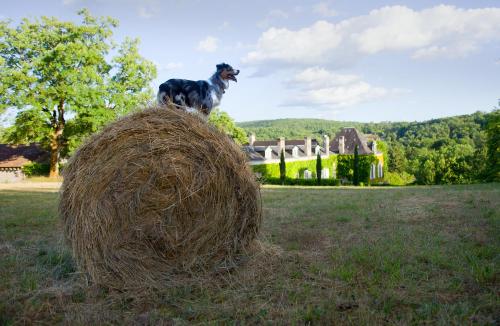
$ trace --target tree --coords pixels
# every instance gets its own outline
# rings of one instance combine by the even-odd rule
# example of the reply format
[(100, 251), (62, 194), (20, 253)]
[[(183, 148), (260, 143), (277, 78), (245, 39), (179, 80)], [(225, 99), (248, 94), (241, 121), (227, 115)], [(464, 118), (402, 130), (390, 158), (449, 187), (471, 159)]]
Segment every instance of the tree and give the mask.
[(0, 114), (7, 108), (13, 108), (18, 111), (14, 125), (7, 132), (8, 140), (13, 143), (37, 142), (50, 151), (50, 177), (58, 176), (58, 166), (61, 153), (71, 151), (87, 135), (99, 129), (106, 123), (145, 103), (152, 95), (152, 90), (148, 85), (156, 75), (156, 69), (154, 65), (140, 56), (138, 52), (138, 40), (127, 39), (117, 50), (117, 56), (108, 61), (110, 50), (114, 48), (111, 38), (113, 28), (117, 27), (117, 21), (108, 17), (95, 18), (86, 10), (81, 10), (82, 23), (64, 22), (52, 17), (43, 17), (32, 21), (24, 18), (17, 27), (11, 28), (8, 21), (0, 22), (0, 105)]
[(322, 161), (320, 153), (318, 153), (317, 156), (316, 164), (316, 168), (317, 182), (319, 186), (321, 183), (321, 179), (322, 165)]
[(492, 112), (488, 118), (486, 129), (487, 135), (487, 155), (488, 159), (487, 164), (487, 180), (492, 181), (500, 181), (500, 110), (497, 109)]
[(355, 145), (354, 154), (353, 180), (353, 184), (357, 186), (359, 185), (359, 164), (359, 160), (358, 145)]
[(214, 125), (216, 128), (225, 133), (233, 139), (236, 143), (240, 145), (245, 143), (248, 141), (245, 130), (237, 126), (232, 118), (228, 114), (228, 113), (223, 111), (219, 109), (215, 109), (210, 115), (208, 120), (210, 124)]
[(280, 161), (279, 165), (280, 171), (280, 179), (282, 183), (283, 186), (286, 178), (286, 167), (284, 151), (283, 148), (280, 154)]
[(388, 162), (384, 163), (388, 166), (388, 170), (391, 172), (403, 173), (406, 169), (406, 165), (407, 165), (404, 147), (400, 143), (396, 142), (391, 142), (389, 147), (388, 156)]

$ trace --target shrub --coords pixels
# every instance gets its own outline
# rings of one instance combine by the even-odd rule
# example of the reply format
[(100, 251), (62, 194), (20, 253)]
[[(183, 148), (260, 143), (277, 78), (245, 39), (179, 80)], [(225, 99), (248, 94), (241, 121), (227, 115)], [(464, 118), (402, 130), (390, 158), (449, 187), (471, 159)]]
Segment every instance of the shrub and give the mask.
[(391, 185), (402, 186), (414, 183), (416, 178), (412, 175), (406, 172), (399, 173), (393, 172), (387, 172), (384, 177), (385, 182)]
[(35, 162), (24, 165), (22, 168), (23, 173), (27, 176), (29, 177), (34, 176), (48, 176), (49, 174), (50, 169), (50, 165), (46, 163), (38, 163)]
[[(313, 178), (309, 179), (305, 179), (285, 178), (283, 182), (282, 182), (281, 178), (271, 177), (260, 178), (260, 182), (263, 184), (280, 185), (290, 185), (311, 186), (315, 186), (319, 184), (317, 179)], [(324, 186), (340, 186), (340, 179), (321, 179), (321, 183), (319, 185)]]

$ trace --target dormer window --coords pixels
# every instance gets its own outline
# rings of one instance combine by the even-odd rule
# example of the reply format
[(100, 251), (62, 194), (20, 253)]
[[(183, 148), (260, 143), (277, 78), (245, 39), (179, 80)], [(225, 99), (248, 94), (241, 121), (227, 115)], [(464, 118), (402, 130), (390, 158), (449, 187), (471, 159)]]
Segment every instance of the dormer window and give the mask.
[(272, 151), (271, 147), (268, 146), (265, 150), (265, 158), (266, 160), (271, 159), (272, 159)]

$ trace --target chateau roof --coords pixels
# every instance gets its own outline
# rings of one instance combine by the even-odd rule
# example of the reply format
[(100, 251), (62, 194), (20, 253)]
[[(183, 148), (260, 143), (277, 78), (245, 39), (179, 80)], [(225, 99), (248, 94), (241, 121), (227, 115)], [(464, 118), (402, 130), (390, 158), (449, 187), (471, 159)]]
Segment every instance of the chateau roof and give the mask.
[(344, 136), (344, 154), (354, 154), (354, 150), (356, 145), (358, 145), (358, 154), (372, 154), (373, 152), (368, 146), (366, 137), (361, 133), (352, 127), (348, 128), (344, 128), (339, 132), (335, 136), (335, 137), (330, 144), (330, 151), (335, 153), (339, 153), (339, 141), (340, 137)]

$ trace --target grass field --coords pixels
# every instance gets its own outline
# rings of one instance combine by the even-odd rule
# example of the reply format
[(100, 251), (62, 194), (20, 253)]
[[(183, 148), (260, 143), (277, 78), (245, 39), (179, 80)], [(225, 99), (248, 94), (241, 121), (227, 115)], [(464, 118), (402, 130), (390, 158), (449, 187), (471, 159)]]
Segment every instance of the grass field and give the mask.
[(76, 272), (72, 258), (61, 239), (57, 215), (57, 189), (53, 187), (0, 188), (0, 324), (64, 323), (71, 324), (136, 324), (142, 325), (203, 323), (224, 324), (394, 324), (498, 324), (500, 320), (500, 184), (393, 188), (266, 188), (262, 191), (264, 218), (261, 241), (269, 243), (267, 253), (253, 256), (237, 270), (214, 279), (200, 280), (149, 293), (117, 293), (86, 284), (84, 277)]

